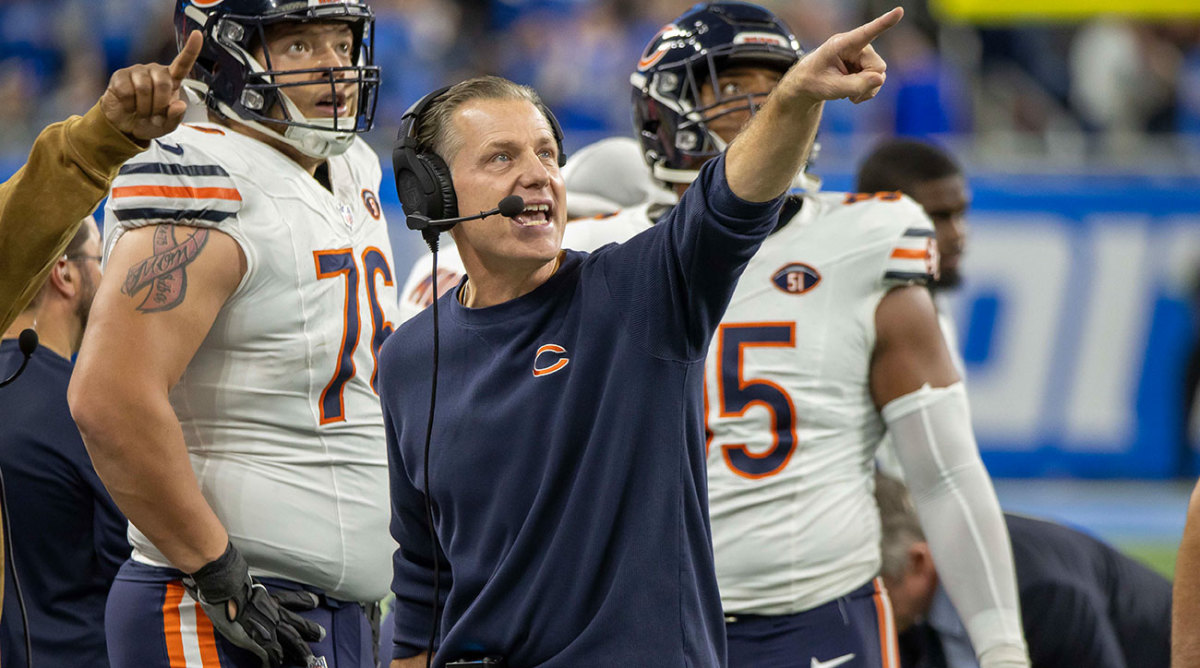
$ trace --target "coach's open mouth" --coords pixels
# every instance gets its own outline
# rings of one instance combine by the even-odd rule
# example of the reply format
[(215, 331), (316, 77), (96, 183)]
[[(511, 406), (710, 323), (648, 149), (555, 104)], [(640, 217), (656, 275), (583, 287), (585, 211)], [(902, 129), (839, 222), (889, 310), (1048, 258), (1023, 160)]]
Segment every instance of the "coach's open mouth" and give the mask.
[(514, 219), (518, 224), (528, 227), (534, 227), (548, 225), (551, 221), (551, 208), (549, 204), (545, 203), (527, 203), (525, 209)]

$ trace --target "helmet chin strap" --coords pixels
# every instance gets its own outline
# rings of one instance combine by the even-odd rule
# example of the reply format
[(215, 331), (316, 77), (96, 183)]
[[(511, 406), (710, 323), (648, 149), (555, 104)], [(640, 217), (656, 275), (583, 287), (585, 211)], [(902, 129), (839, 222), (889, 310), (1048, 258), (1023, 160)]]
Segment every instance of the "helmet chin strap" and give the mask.
[[(283, 133), (272, 127), (259, 121), (245, 118), (239, 115), (225, 103), (218, 101), (217, 106), (219, 111), (226, 116), (286, 143), (307, 156), (320, 159), (337, 156), (348, 150), (354, 139), (354, 134), (293, 126), (288, 126)], [(320, 122), (306, 120), (303, 115), (297, 114), (298, 118), (310, 123)]]
[(661, 162), (652, 165), (652, 173), (655, 178), (669, 185), (674, 184), (690, 184), (696, 179), (699, 173), (697, 170), (688, 170), (676, 169), (665, 167)]
[(318, 129), (288, 126), (283, 135), (283, 140), (311, 157), (324, 158), (344, 153), (351, 145), (355, 137), (354, 133), (336, 129), (339, 119), (344, 123), (354, 123), (353, 119), (326, 118), (308, 119), (294, 102), (282, 91), (277, 91), (287, 109), (288, 116), (298, 122), (321, 126), (328, 125), (329, 129)]

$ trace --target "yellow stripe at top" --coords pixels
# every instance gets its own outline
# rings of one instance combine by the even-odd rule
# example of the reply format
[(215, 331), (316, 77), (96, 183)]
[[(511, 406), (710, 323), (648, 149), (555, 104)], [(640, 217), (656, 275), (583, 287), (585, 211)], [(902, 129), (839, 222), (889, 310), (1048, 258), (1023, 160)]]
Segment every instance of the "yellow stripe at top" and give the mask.
[(930, 0), (930, 8), (936, 18), (959, 23), (996, 24), (1064, 22), (1082, 21), (1104, 15), (1118, 15), (1141, 19), (1173, 19), (1191, 17), (1200, 17), (1200, 0)]

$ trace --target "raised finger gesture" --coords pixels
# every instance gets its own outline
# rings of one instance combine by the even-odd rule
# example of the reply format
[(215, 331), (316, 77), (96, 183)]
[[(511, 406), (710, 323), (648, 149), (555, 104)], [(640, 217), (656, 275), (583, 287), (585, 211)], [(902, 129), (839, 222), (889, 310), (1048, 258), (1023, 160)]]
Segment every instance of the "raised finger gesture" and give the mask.
[(811, 102), (848, 98), (856, 104), (875, 97), (886, 79), (886, 63), (871, 45), (876, 38), (898, 23), (903, 16), (903, 8), (897, 7), (887, 13), (849, 32), (835, 34), (791, 68), (780, 84), (781, 94), (800, 101)]
[(180, 123), (186, 110), (186, 101), (180, 97), (181, 84), (190, 72), (201, 50), (203, 37), (199, 31), (192, 31), (183, 48), (170, 65), (140, 64), (118, 70), (111, 77), (108, 87), (100, 100), (101, 109), (110, 122), (119, 130), (136, 139), (146, 141), (172, 132)]

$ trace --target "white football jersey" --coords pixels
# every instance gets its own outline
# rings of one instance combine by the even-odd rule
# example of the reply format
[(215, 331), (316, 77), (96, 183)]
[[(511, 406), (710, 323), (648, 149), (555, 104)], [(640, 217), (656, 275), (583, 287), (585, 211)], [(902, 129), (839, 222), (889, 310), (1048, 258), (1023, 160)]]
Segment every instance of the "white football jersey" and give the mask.
[[(123, 167), (113, 185), (106, 213), (106, 257), (123, 232), (136, 227), (169, 223), (211, 227), (234, 238), (246, 257), (246, 275), (218, 314), (208, 334), (170, 394), (202, 492), (255, 574), (279, 577), (321, 587), (332, 597), (357, 601), (376, 601), (388, 593), (394, 544), (388, 530), (390, 511), (384, 428), (375, 385), (376, 354), (398, 317), (391, 245), (377, 196), (381, 175), (377, 155), (360, 139), (343, 155), (328, 159), (332, 193), (285, 155), (263, 143), (215, 124), (183, 125)], [(166, 567), (166, 559), (135, 526), (129, 529), (135, 560)], [(182, 230), (169, 243), (188, 244)]]
[(575, 250), (590, 252), (610, 243), (620, 243), (651, 227), (656, 217), (652, 214), (666, 211), (664, 205), (648, 202), (640, 205), (624, 209), (610, 215), (604, 215), (569, 221), (564, 232), (562, 247)]
[[(874, 313), (882, 296), (895, 285), (928, 282), (937, 269), (933, 225), (914, 201), (895, 194), (875, 196), (819, 193), (804, 195), (800, 212), (766, 241), (744, 271), (707, 356), (705, 389), (710, 507), (718, 580), (727, 613), (778, 615), (807, 610), (844, 595), (879, 574), (880, 518), (873, 494), (873, 455), (885, 428), (871, 398), (868, 378), (875, 337)], [(651, 225), (648, 216), (629, 211), (605, 219), (577, 221), (567, 227), (563, 246), (585, 251), (626, 238)]]
[[(432, 272), (432, 253), (425, 253), (414, 264), (407, 279), (400, 292), (399, 321), (397, 325), (408, 320), (432, 304), (434, 298)], [(449, 235), (445, 234), (441, 238), (438, 255), (438, 279), (437, 283), (438, 297), (457, 285), (466, 272), (460, 256)]]

